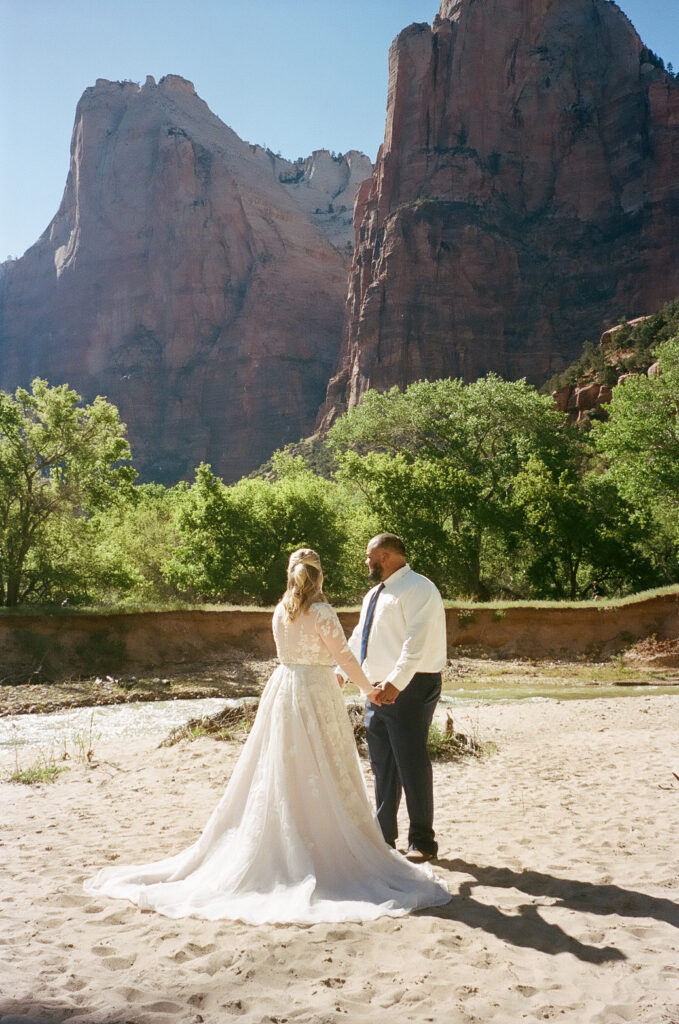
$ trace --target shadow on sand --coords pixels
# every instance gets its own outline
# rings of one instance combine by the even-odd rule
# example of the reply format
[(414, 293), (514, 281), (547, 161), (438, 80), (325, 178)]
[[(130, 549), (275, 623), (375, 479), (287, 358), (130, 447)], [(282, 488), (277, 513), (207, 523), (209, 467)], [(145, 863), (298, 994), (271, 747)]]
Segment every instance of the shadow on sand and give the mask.
[(475, 887), (490, 887), (517, 890), (535, 898), (548, 898), (554, 901), (551, 905), (589, 914), (653, 918), (679, 928), (679, 904), (613, 885), (597, 884), (561, 878), (530, 870), (517, 872), (507, 868), (475, 865), (460, 859), (441, 859), (436, 863), (448, 870), (469, 875), (475, 880), (462, 882), (450, 903), (440, 908), (426, 910), (419, 913), (463, 923), (470, 927), (484, 930), (513, 945), (532, 948), (551, 955), (567, 952), (585, 962), (598, 963), (626, 960), (625, 954), (614, 946), (598, 947), (585, 944), (572, 937), (557, 925), (548, 923), (541, 917), (538, 906), (533, 903), (523, 904), (510, 914), (472, 898)]
[[(10, 1000), (0, 1002), (0, 1024), (57, 1024), (74, 1019), (82, 1024), (111, 1024), (118, 1024), (111, 1015), (104, 1012), (90, 1013), (85, 1010), (56, 1005), (39, 1004), (34, 1007), (27, 1008), (25, 999), (20, 1004)], [(121, 1015), (119, 1024), (128, 1024)], [(133, 1016), (128, 1021), (132, 1024)]]

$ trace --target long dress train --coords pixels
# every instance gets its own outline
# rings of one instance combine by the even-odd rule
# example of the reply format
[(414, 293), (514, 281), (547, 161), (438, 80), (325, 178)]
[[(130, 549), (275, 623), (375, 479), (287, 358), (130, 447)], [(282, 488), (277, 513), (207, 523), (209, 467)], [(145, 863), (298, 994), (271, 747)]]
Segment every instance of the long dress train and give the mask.
[(234, 919), (250, 923), (302, 923), (370, 920), (384, 915), (400, 916), (414, 909), (448, 903), (450, 894), (427, 867), (413, 865), (385, 843), (370, 804), (345, 706), (333, 669), (335, 663), (355, 679), (358, 664), (348, 648), (339, 620), (329, 604), (316, 603), (291, 623), (279, 604), (274, 614), (273, 627), (280, 663), (265, 686), (252, 730), (223, 795), (198, 840), (177, 855), (149, 864), (106, 867), (83, 885), (86, 892), (122, 898), (172, 918)]

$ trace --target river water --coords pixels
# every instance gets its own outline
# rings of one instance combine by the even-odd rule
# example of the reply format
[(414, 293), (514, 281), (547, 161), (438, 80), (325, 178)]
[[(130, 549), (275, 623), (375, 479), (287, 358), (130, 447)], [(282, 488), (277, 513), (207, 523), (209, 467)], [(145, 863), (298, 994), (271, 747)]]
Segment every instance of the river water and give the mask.
[(156, 733), (164, 734), (194, 718), (215, 714), (228, 705), (240, 702), (221, 698), (139, 702), (90, 708), (85, 707), (44, 714), (23, 714), (0, 718), (0, 749), (17, 746), (61, 747), (65, 745), (70, 748), (91, 736), (92, 742), (105, 742), (124, 736), (133, 738)]
[[(192, 719), (215, 714), (227, 706), (242, 703), (237, 700), (221, 698), (205, 698), (111, 705), (94, 708), (80, 708), (45, 714), (25, 714), (0, 718), (0, 750), (16, 747), (69, 748), (85, 743), (86, 747), (125, 736), (132, 738), (156, 734), (161, 738), (172, 729)], [(444, 707), (470, 707), (517, 701), (547, 701), (602, 698), (626, 698), (664, 694), (679, 696), (679, 687), (657, 686), (557, 686), (549, 687), (474, 685), (445, 692), (441, 702)]]

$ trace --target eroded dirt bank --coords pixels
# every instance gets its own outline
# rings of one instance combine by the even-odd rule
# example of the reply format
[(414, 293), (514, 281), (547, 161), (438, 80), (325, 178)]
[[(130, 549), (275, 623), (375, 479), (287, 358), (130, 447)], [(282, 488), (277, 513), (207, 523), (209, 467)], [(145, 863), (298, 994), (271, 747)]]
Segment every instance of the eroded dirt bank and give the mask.
[[(229, 659), (237, 649), (259, 659), (271, 659), (275, 654), (271, 632), (271, 610), (181, 610), (119, 614), (58, 613), (13, 613), (0, 616), (0, 681), (57, 680), (107, 674), (153, 673), (174, 674)], [(463, 653), (504, 658), (604, 658), (623, 650), (637, 640), (653, 635), (664, 640), (679, 636), (679, 591), (617, 606), (601, 604), (572, 607), (537, 608), (515, 604), (500, 611), (480, 605), (447, 609), (449, 655)], [(345, 629), (350, 632), (357, 619), (358, 612), (340, 612)]]

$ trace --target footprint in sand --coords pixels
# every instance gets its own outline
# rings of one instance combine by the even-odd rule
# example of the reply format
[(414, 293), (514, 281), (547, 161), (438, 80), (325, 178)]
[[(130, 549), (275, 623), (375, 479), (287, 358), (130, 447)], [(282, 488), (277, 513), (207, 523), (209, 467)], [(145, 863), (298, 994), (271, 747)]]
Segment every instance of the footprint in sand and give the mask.
[(212, 943), (205, 946), (201, 946), (196, 943), (188, 942), (184, 948), (184, 950), (194, 958), (207, 955), (213, 953), (217, 950), (216, 944)]
[(532, 997), (537, 994), (537, 989), (529, 985), (519, 984), (515, 986), (516, 991), (520, 993), (523, 996), (528, 998)]
[(434, 944), (423, 947), (423, 952), (426, 957), (439, 958), (447, 955), (451, 949), (456, 950), (464, 941), (462, 935), (458, 933), (444, 933), (436, 937)]
[(63, 986), (68, 992), (78, 992), (86, 987), (86, 983), (74, 976), (70, 976), (66, 981)]
[[(446, 959), (449, 955), (449, 949), (433, 947), (427, 951), (427, 958), (433, 960), (437, 960)], [(455, 943), (442, 939), (441, 941), (441, 945), (446, 947), (455, 946), (460, 946), (459, 942)]]
[(159, 1002), (143, 1004), (140, 1008), (144, 1011), (154, 1013), (178, 1014), (185, 1010), (185, 1006), (168, 1001), (157, 1001)]
[(101, 919), (101, 924), (124, 924), (129, 917), (128, 908), (126, 907), (120, 910), (113, 911)]
[[(225, 965), (223, 955), (211, 955), (204, 964), (196, 965), (196, 970), (202, 974), (207, 974), (210, 978), (219, 972), (224, 969)], [(247, 980), (254, 975), (254, 971), (249, 971), (242, 976), (243, 980)]]
[(232, 1015), (240, 1015), (246, 1013), (246, 1008), (240, 999), (229, 1001), (221, 1005), (221, 1009)]
[(633, 926), (626, 929), (627, 933), (638, 939), (643, 939), (648, 938), (653, 931), (653, 928), (648, 926)]
[(406, 992), (406, 988), (396, 988), (388, 995), (386, 995), (376, 1001), (377, 1005), (384, 1009), (389, 1009), (397, 1004), (401, 1002)]
[(91, 953), (100, 958), (102, 965), (111, 970), (119, 970), (126, 969), (132, 966), (136, 959), (136, 954), (130, 954), (126, 956), (120, 956), (115, 953), (110, 946), (100, 945), (92, 947)]
[(331, 944), (344, 941), (345, 940), (351, 938), (352, 934), (348, 929), (334, 929), (327, 932), (324, 941)]
[(140, 1002), (142, 998), (147, 998), (149, 993), (128, 985), (124, 985), (114, 989), (115, 995), (126, 1003), (131, 1004)]
[(60, 908), (67, 908), (80, 907), (86, 905), (89, 901), (88, 897), (66, 893), (57, 893), (55, 901)]
[(112, 956), (105, 958), (103, 956), (101, 962), (103, 966), (112, 971), (126, 970), (133, 966), (136, 960), (136, 954), (132, 954), (124, 957), (116, 956)]

